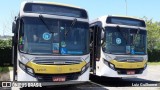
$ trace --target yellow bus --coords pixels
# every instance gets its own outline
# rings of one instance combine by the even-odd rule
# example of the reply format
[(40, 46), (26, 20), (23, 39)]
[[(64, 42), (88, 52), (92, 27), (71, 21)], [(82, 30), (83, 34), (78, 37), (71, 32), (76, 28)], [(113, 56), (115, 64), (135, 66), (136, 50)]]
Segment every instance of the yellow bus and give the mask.
[(146, 75), (147, 71), (147, 62), (148, 58), (147, 53), (147, 35), (146, 26), (144, 20), (139, 19), (137, 18), (125, 16), (119, 16), (109, 15), (107, 16), (102, 16), (90, 22), (91, 42), (90, 40), (91, 52), (91, 70), (92, 74), (99, 76), (114, 77), (136, 77)]
[[(50, 82), (62, 82), (58, 84), (63, 84), (63, 82), (68, 83), (80, 83), (85, 82), (89, 80), (90, 63), (89, 42), (89, 24), (88, 15), (86, 10), (79, 7), (64, 4), (56, 3), (45, 2), (33, 1), (26, 1), (21, 4), (19, 15), (13, 20), (12, 31), (14, 33), (12, 51), (13, 55), (12, 59), (14, 67), (14, 81), (27, 81)], [(72, 81), (80, 81), (78, 82), (70, 82)]]

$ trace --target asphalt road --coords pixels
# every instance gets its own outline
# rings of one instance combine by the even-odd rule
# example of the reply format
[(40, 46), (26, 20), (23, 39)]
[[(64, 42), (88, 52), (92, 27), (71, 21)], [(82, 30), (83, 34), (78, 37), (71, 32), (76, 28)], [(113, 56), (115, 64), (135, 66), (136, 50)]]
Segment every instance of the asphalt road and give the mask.
[[(58, 86), (49, 87), (35, 88), (24, 88), (19, 90), (141, 90), (139, 89), (147, 90), (160, 90), (160, 69), (160, 65), (152, 66), (153, 65), (149, 66), (148, 67), (148, 74), (145, 76), (137, 78), (127, 78), (123, 79), (117, 78), (98, 77), (93, 75), (90, 76), (90, 82), (85, 83), (76, 85)], [(140, 86), (133, 87), (133, 85), (139, 84), (146, 85), (146, 83), (150, 85), (159, 85), (158, 87), (156, 86), (157, 87), (152, 86), (154, 87), (141, 87), (143, 86), (139, 87)], [(0, 90), (11, 90), (9, 89), (3, 89), (1, 88)], [(14, 88), (14, 90), (18, 90), (19, 89)]]

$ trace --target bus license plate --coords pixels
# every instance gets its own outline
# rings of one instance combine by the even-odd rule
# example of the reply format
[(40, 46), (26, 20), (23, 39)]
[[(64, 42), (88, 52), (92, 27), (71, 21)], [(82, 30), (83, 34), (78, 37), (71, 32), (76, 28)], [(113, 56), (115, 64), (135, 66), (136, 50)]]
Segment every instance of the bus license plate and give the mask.
[(134, 75), (135, 73), (135, 71), (127, 71), (127, 75)]
[(66, 81), (66, 77), (54, 77), (52, 78), (54, 82), (62, 82)]

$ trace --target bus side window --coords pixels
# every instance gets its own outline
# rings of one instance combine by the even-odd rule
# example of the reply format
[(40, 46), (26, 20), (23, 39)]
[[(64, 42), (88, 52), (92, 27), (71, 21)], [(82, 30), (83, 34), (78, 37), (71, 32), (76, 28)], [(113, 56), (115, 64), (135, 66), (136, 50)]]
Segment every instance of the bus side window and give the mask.
[(97, 52), (96, 56), (96, 60), (100, 60), (101, 54), (101, 49), (100, 51), (101, 47), (101, 35), (102, 29), (100, 27), (96, 26), (95, 27), (95, 33), (96, 41), (95, 39), (96, 48), (96, 52)]
[[(19, 42), (18, 40), (19, 44), (18, 42), (20, 50), (23, 51), (24, 49), (24, 39), (23, 41), (24, 37), (24, 24), (22, 20), (21, 21), (21, 26), (19, 30)], [(18, 28), (19, 28), (19, 27), (18, 26)]]

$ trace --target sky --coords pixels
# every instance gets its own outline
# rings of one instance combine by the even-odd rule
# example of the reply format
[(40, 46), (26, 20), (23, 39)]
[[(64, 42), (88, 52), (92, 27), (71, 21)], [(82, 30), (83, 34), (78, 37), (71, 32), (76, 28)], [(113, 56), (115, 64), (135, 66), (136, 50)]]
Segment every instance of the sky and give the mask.
[[(56, 2), (61, 3), (68, 4), (81, 7), (82, 8), (86, 9), (89, 15), (89, 19), (92, 20), (98, 17), (105, 15), (126, 15), (126, 1), (127, 3), (127, 16), (132, 16), (141, 18), (145, 16), (149, 19), (153, 19), (155, 21), (159, 21), (160, 23), (160, 0), (40, 0), (38, 1), (43, 1)], [(0, 35), (12, 35), (12, 29), (11, 31), (12, 22), (14, 18), (19, 12), (21, 2), (26, 1), (24, 0), (2, 0), (0, 4)], [(30, 1), (34, 1), (32, 0), (27, 0)]]

